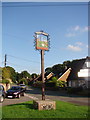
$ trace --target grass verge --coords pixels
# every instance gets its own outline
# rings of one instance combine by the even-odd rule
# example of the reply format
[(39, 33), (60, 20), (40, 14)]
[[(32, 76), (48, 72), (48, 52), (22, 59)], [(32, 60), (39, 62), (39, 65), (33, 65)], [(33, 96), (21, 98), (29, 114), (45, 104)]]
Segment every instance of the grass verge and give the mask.
[(29, 101), (27, 102), (16, 104), (5, 106), (2, 107), (2, 117), (5, 118), (87, 118), (89, 113), (88, 112), (88, 106), (81, 106), (69, 103), (68, 102), (56, 101), (56, 110), (47, 110), (39, 111), (33, 108), (33, 101)]

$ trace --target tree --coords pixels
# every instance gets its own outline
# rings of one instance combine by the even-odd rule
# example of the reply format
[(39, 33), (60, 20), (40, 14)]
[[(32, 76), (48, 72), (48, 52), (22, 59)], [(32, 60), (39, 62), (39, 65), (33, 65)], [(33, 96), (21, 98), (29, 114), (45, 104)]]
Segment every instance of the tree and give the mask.
[(16, 82), (16, 73), (14, 69), (15, 68), (13, 68), (9, 66), (5, 67), (3, 67), (2, 70), (2, 79), (9, 79), (14, 82)]
[(31, 75), (26, 71), (22, 71), (20, 75), (21, 78), (31, 78)]
[(35, 73), (34, 73), (31, 75), (32, 79), (38, 78), (36, 77), (39, 76)]
[(26, 84), (27, 86), (28, 83), (26, 79), (24, 78), (23, 78), (19, 80), (19, 84)]
[(52, 72), (52, 67), (49, 67), (45, 69), (46, 75), (47, 75)]
[(71, 67), (71, 63), (68, 59), (68, 61), (64, 61), (63, 63), (64, 67), (70, 68)]
[(19, 80), (21, 79), (20, 74), (21, 73), (16, 72), (16, 80), (19, 84)]
[(59, 75), (61, 72), (62, 74), (65, 69), (63, 65), (64, 64), (57, 64), (52, 67), (52, 71), (56, 76), (60, 76)]
[(6, 79), (9, 78), (10, 80), (10, 71), (5, 67), (3, 68), (2, 69), (2, 79)]
[(15, 68), (13, 68), (9, 66), (6, 67), (6, 68), (10, 73), (10, 78), (15, 84), (16, 82), (16, 73), (14, 69)]
[(11, 82), (7, 79), (4, 79), (3, 78), (2, 83), (9, 84)]

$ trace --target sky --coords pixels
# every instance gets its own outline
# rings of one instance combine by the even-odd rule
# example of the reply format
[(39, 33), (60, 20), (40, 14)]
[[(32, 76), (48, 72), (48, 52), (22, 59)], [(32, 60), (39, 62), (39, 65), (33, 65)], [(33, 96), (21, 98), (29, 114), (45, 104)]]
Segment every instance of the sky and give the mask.
[(3, 2), (89, 2), (89, 0), (0, 0)]
[(42, 30), (50, 35), (50, 48), (49, 52), (46, 51), (44, 56), (45, 62), (44, 66), (46, 67), (44, 68), (51, 67), (56, 64), (61, 64), (65, 61), (69, 60), (71, 61), (75, 59), (80, 59), (84, 58), (89, 55), (88, 54), (88, 3), (86, 2), (12, 2), (14, 3), (8, 2), (3, 2), (2, 5), (2, 65), (4, 65), (4, 57), (6, 53), (7, 55), (7, 65), (8, 65), (15, 68), (14, 69), (18, 72), (22, 72), (20, 71), (26, 70), (30, 73), (40, 73), (41, 71), (41, 58), (39, 50), (35, 50), (34, 43), (34, 32)]

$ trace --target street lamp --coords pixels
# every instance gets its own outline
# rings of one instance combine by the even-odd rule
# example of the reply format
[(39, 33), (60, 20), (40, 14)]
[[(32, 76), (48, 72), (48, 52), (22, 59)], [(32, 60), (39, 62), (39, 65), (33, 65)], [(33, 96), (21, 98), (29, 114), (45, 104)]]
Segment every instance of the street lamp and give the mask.
[(40, 50), (41, 54), (41, 67), (42, 81), (42, 100), (45, 100), (45, 87), (44, 74), (44, 51), (48, 51), (49, 49), (50, 44), (49, 39), (49, 34), (44, 32), (45, 31), (41, 31), (39, 32), (35, 32), (34, 38), (35, 36), (35, 46), (36, 50)]

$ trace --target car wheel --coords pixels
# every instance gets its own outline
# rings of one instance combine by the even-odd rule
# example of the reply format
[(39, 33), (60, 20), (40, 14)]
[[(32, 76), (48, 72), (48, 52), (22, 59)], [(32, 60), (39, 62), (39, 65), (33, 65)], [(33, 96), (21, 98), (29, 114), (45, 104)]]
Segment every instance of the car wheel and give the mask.
[(20, 98), (20, 94), (19, 93), (17, 98)]
[(23, 91), (22, 96), (24, 96), (24, 92)]
[(0, 102), (2, 103), (4, 101), (4, 97), (2, 96), (1, 95)]

